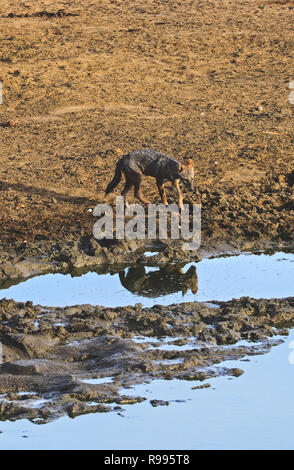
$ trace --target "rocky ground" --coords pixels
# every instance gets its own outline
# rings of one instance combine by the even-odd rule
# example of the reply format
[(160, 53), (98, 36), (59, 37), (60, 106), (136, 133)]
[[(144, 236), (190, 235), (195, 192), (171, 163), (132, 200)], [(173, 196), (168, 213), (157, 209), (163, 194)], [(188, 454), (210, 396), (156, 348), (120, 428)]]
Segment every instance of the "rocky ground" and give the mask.
[[(195, 302), (164, 307), (159, 305), (143, 309), (140, 303), (132, 307), (107, 308), (87, 305), (59, 308), (35, 306), (30, 302), (22, 303), (6, 300), (0, 301), (1, 334), (3, 346), (3, 363), (0, 369), (0, 401), (1, 419), (17, 419), (28, 418), (39, 425), (66, 414), (72, 417), (86, 413), (115, 411), (122, 414), (124, 404), (139, 403), (147, 398), (140, 396), (128, 395), (128, 390), (136, 384), (159, 378), (189, 380), (195, 389), (210, 384), (198, 382), (220, 375), (240, 376), (243, 370), (216, 365), (229, 359), (237, 359), (256, 354), (263, 354), (280, 341), (267, 338), (279, 335), (288, 335), (287, 327), (293, 326), (294, 298), (279, 300), (257, 300), (244, 297), (239, 300), (218, 303), (213, 306)], [(112, 377), (99, 384), (88, 384), (85, 379)], [(249, 340), (248, 345), (237, 345), (241, 339)], [(151, 406), (167, 404), (154, 399)]]

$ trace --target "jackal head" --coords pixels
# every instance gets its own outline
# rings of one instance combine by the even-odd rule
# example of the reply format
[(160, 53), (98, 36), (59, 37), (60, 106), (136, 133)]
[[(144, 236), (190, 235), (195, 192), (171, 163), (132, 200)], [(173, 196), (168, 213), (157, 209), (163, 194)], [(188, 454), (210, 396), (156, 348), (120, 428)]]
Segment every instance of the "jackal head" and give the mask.
[(179, 174), (179, 178), (182, 183), (187, 187), (189, 191), (193, 191), (194, 189), (194, 164), (192, 160), (188, 159), (186, 165), (181, 164), (181, 170)]

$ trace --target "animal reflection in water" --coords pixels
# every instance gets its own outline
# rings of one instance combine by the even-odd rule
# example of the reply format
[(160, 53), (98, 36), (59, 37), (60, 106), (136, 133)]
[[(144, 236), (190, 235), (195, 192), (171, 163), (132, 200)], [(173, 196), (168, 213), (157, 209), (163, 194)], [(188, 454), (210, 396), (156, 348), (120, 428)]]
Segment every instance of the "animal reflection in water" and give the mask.
[(196, 295), (198, 288), (198, 279), (195, 266), (192, 265), (185, 273), (180, 266), (170, 266), (162, 267), (155, 271), (151, 271), (147, 272), (144, 266), (131, 267), (119, 273), (121, 285), (131, 292), (146, 297), (151, 297), (153, 298), (181, 291), (183, 296), (191, 289), (192, 293)]

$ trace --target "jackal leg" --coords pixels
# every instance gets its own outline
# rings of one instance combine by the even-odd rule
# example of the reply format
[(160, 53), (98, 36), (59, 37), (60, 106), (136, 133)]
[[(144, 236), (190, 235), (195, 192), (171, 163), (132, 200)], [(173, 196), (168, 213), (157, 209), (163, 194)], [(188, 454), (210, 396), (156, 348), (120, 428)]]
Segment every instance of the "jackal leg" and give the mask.
[(179, 183), (179, 181), (180, 180), (176, 179), (174, 181), (175, 186), (177, 190), (178, 196), (178, 204), (180, 209), (184, 208), (183, 207), (183, 198)]
[(162, 202), (166, 207), (168, 204), (166, 197), (166, 193), (165, 191), (164, 184), (159, 180), (156, 181), (158, 189)]
[(122, 192), (121, 193), (122, 196), (125, 197), (125, 205), (128, 206), (127, 197), (127, 193), (129, 192), (133, 185), (133, 182), (127, 179), (126, 179), (124, 188)]
[(140, 188), (142, 180), (142, 175), (138, 174), (136, 174), (136, 176), (134, 180), (134, 188), (135, 188), (134, 192), (134, 196), (140, 201), (144, 204), (150, 204), (150, 202), (149, 201), (144, 199), (141, 195)]

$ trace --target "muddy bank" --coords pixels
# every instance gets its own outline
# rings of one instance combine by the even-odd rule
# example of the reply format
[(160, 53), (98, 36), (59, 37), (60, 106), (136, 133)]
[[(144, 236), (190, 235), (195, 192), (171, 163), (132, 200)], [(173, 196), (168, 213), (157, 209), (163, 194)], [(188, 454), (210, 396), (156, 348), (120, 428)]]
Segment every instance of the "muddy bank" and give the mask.
[[(96, 412), (121, 411), (123, 405), (143, 401), (145, 396), (128, 396), (128, 388), (137, 383), (149, 382), (156, 378), (200, 381), (219, 375), (241, 375), (243, 370), (216, 366), (226, 359), (238, 359), (248, 355), (264, 353), (282, 339), (274, 339), (276, 335), (287, 335), (287, 329), (294, 324), (294, 298), (265, 300), (257, 300), (244, 297), (238, 300), (216, 303), (215, 307), (196, 302), (164, 307), (159, 305), (143, 309), (140, 303), (133, 307), (113, 308), (85, 305), (63, 308), (51, 308), (34, 305), (30, 302), (20, 303), (4, 299), (0, 302), (1, 336), (3, 347), (3, 363), (0, 370), (0, 420), (27, 418), (37, 423), (44, 423), (66, 414), (72, 417), (85, 413)], [(108, 378), (97, 383), (86, 383), (85, 379)]]
[[(238, 254), (242, 252), (258, 252), (267, 250), (268, 252), (293, 250), (293, 242), (289, 241), (284, 242), (248, 240), (235, 240), (230, 242), (222, 240), (210, 240), (201, 244), (200, 249), (196, 251), (182, 250), (182, 240), (108, 240), (98, 241), (92, 236), (86, 236), (78, 241), (41, 241), (29, 243), (19, 243), (8, 251), (0, 251), (0, 287), (6, 287), (18, 280), (45, 273), (54, 272), (78, 274), (91, 270), (101, 273), (116, 271), (118, 266), (123, 267), (142, 263), (146, 266), (162, 266), (168, 263), (174, 263), (185, 264), (192, 261), (196, 262), (208, 257), (221, 255)], [(148, 251), (148, 256), (144, 254)]]
[[(196, 251), (191, 252), (182, 250), (180, 240), (162, 242), (158, 240), (143, 241), (135, 240), (108, 240), (98, 241), (91, 237), (84, 237), (81, 241), (45, 242), (39, 242), (32, 244), (22, 244), (9, 252), (0, 252), (0, 285), (10, 280), (24, 278), (34, 275), (47, 272), (80, 272), (91, 269), (102, 273), (110, 271), (119, 265), (123, 266), (138, 263), (143, 263), (150, 266), (155, 265), (159, 266), (172, 261), (179, 262), (198, 261), (202, 259)], [(154, 256), (145, 256), (145, 251), (154, 251)]]

